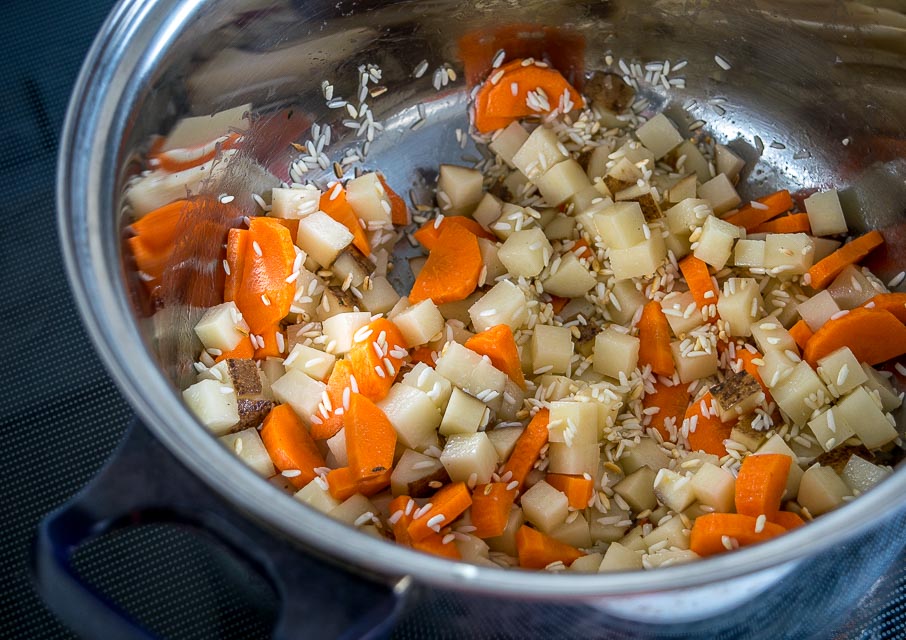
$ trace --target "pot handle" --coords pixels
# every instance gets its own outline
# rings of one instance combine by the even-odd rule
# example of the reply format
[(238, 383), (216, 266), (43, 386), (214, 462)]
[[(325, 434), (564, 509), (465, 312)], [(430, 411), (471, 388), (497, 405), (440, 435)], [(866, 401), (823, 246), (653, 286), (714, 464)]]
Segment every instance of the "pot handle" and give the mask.
[(156, 637), (103, 594), (84, 582), (72, 567), (72, 557), (79, 546), (107, 532), (126, 526), (165, 522), (186, 524), (212, 535), (268, 579), (282, 602), (272, 637), (279, 640), (306, 638), (378, 639), (388, 636), (402, 608), (409, 585), (408, 579), (382, 583), (325, 563), (276, 534), (270, 533), (243, 517), (199, 480), (136, 420), (109, 461), (82, 491), (41, 521), (33, 550), (34, 572), (38, 588), (48, 606), (61, 620), (82, 637), (133, 640), (152, 640)]

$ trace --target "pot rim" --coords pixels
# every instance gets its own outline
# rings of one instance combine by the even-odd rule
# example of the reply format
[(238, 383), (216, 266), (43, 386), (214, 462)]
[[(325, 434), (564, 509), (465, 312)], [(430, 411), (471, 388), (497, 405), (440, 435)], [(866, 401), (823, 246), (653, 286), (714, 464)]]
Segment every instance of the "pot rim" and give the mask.
[(858, 499), (804, 527), (769, 542), (716, 557), (650, 572), (643, 571), (602, 574), (554, 574), (488, 568), (444, 560), (363, 535), (316, 511), (301, 507), (297, 501), (263, 480), (219, 444), (191, 415), (147, 348), (129, 304), (115, 234), (102, 234), (104, 216), (113, 216), (121, 140), (131, 106), (158, 59), (187, 22), (204, 11), (204, 0), (121, 0), (104, 23), (82, 67), (70, 101), (61, 138), (57, 176), (58, 224), (68, 279), (88, 334), (121, 392), (162, 442), (213, 490), (245, 513), (331, 558), (387, 576), (409, 575), (421, 582), (449, 588), (513, 596), (547, 598), (621, 596), (690, 587), (738, 577), (802, 559), (831, 547), (875, 523), (878, 514), (906, 501), (906, 470), (901, 470)]

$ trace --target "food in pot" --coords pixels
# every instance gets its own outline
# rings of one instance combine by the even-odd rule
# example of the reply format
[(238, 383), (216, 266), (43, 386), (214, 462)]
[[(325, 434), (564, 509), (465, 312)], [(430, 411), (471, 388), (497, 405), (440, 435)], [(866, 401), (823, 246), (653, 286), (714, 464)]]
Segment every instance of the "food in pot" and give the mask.
[[(158, 296), (173, 255), (177, 222), (212, 209), (243, 221), (227, 234), (216, 298), (194, 327), (201, 346), (196, 379), (182, 394), (197, 419), (252, 468), (309, 506), (377, 537), (432, 554), (488, 566), (592, 572), (662, 567), (768, 540), (840, 506), (889, 476), (893, 451), (902, 445), (891, 413), (903, 403), (891, 380), (906, 371), (897, 361), (906, 351), (906, 294), (891, 292), (862, 262), (885, 242), (879, 231), (850, 231), (836, 190), (824, 189), (803, 198), (783, 190), (744, 203), (737, 190), (743, 159), (700, 132), (686, 139), (666, 114), (642, 115), (630, 75), (596, 73), (586, 84), (586, 96), (548, 63), (531, 59), (506, 60), (502, 51), (472, 95), (472, 134), (486, 154), (475, 166), (440, 165), (434, 204), (409, 207), (378, 170), (351, 173), (347, 155), (328, 183), (304, 180), (307, 170), (329, 168), (321, 143), (293, 144), (306, 157), (292, 166), (291, 181), (256, 193), (180, 198), (241, 151), (248, 108), (226, 112), (213, 124), (179, 127), (149, 156), (154, 170), (134, 183), (128, 197), (137, 216), (129, 244), (150, 296)], [(348, 104), (350, 128), (376, 130), (364, 101), (381, 70), (363, 66), (359, 105)], [(404, 265), (393, 248), (401, 238), (425, 251)], [(412, 288), (398, 291), (389, 279), (402, 268), (414, 272)], [(234, 198), (257, 201), (260, 214), (243, 219)], [(669, 88), (667, 64), (655, 70)]]

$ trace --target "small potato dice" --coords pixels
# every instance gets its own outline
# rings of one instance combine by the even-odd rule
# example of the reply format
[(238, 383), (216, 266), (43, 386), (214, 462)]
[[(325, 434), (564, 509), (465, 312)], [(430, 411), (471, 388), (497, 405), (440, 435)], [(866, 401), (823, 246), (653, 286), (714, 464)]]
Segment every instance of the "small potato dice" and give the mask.
[(733, 244), (740, 236), (740, 227), (713, 216), (709, 216), (705, 219), (700, 239), (693, 252), (696, 257), (719, 270), (723, 268), (729, 260), (733, 249)]
[(671, 186), (668, 193), (668, 201), (675, 204), (681, 202), (686, 199), (695, 199), (697, 195), (697, 179), (695, 175), (688, 175), (681, 179)]
[(818, 443), (824, 451), (829, 451), (842, 444), (856, 433), (837, 407), (830, 407), (808, 422), (809, 428), (815, 436)]
[(416, 388), (426, 393), (441, 411), (445, 410), (452, 392), (452, 383), (425, 363), (418, 363), (412, 370), (403, 376), (402, 384)]
[(206, 349), (215, 349), (225, 352), (233, 350), (248, 333), (249, 328), (234, 302), (230, 301), (208, 309), (195, 326), (194, 331)]
[(600, 460), (600, 453), (598, 444), (574, 444), (570, 446), (565, 443), (552, 442), (549, 446), (548, 457), (550, 461), (548, 469), (550, 473), (573, 475), (593, 474), (597, 472)]
[(713, 214), (710, 204), (702, 199), (686, 198), (667, 210), (665, 214), (670, 232), (682, 236), (688, 237), (695, 228), (703, 225), (706, 219)]
[(764, 354), (773, 351), (781, 352), (790, 351), (798, 355), (798, 347), (794, 339), (790, 334), (776, 318), (770, 317), (765, 317), (760, 320), (753, 322), (751, 326), (752, 336), (757, 344), (760, 351)]
[(284, 366), (299, 370), (316, 380), (325, 380), (332, 370), (336, 360), (336, 356), (313, 348), (302, 344), (296, 344), (284, 362)]
[(321, 211), (317, 211), (299, 220), (299, 228), (297, 233), (296, 244), (321, 266), (326, 268), (331, 266), (341, 251), (352, 243), (353, 235), (346, 227)]
[(401, 298), (385, 276), (377, 276), (372, 278), (370, 287), (362, 290), (362, 304), (369, 312), (374, 314), (381, 313), (387, 314), (397, 303)]
[(346, 185), (346, 193), (347, 201), (357, 216), (366, 222), (388, 227), (392, 225), (391, 214), (392, 208), (387, 194), (377, 174), (372, 172), (363, 174), (349, 181)]
[(474, 477), (476, 484), (485, 484), (491, 481), (491, 477), (497, 465), (497, 456), (496, 451), (484, 432), (479, 432), (472, 434), (456, 434), (449, 437), (445, 444), (440, 460), (444, 466), (452, 482), (470, 482), (470, 477)]
[(817, 361), (817, 369), (818, 373), (835, 397), (843, 396), (868, 381), (868, 377), (849, 347), (844, 346)]
[(484, 400), (486, 404), (496, 411), (501, 405), (503, 392), (506, 386), (507, 377), (505, 373), (497, 369), (484, 357), (457, 343), (449, 343), (437, 362), (435, 371), (469, 394)]
[(317, 410), (323, 394), (326, 390), (326, 384), (313, 379), (301, 371), (290, 368), (283, 376), (272, 383), (272, 391), (275, 397), (279, 402), (289, 404), (299, 417), (307, 424), (311, 424), (311, 421)]
[(340, 505), (340, 501), (333, 498), (328, 489), (323, 486), (316, 481), (311, 481), (294, 495), (295, 499), (323, 513), (328, 513)]
[(333, 461), (328, 460), (328, 466), (334, 466), (332, 462), (340, 466), (348, 466), (348, 456), (347, 452), (345, 428), (341, 428), (335, 435), (325, 441), (327, 446), (334, 459)]
[(362, 517), (370, 513), (372, 517), (377, 515), (379, 511), (371, 501), (361, 494), (357, 493), (350, 497), (328, 513), (329, 516), (348, 525), (352, 526), (361, 519), (366, 520), (369, 525), (372, 521), (371, 517)]
[(544, 233), (548, 240), (567, 240), (573, 237), (576, 226), (576, 218), (558, 213), (553, 219), (544, 226)]
[(638, 513), (648, 509), (655, 509), (658, 503), (654, 491), (655, 472), (647, 467), (643, 467), (618, 482), (613, 488), (615, 493), (623, 498), (633, 511)]
[(853, 429), (867, 449), (877, 449), (894, 440), (898, 437), (897, 430), (888, 419), (889, 415), (884, 413), (864, 387), (859, 387), (840, 400), (838, 404), (839, 413)]
[(405, 446), (416, 451), (423, 451), (427, 448), (436, 445), (438, 441), (436, 431), (441, 421), (440, 411), (428, 395), (415, 387), (397, 383), (392, 386), (387, 396), (376, 404), (384, 413), (396, 432), (400, 442)]
[(671, 350), (681, 382), (686, 384), (699, 379), (714, 375), (717, 373), (719, 363), (717, 351), (713, 350), (709, 353), (701, 351), (696, 351), (686, 355), (682, 355), (681, 340), (671, 342)]
[(793, 234), (767, 234), (766, 239), (764, 265), (770, 275), (785, 275), (804, 274), (812, 267), (814, 255), (814, 244), (809, 236), (803, 233)]
[(547, 293), (566, 298), (577, 298), (583, 296), (595, 286), (597, 280), (572, 252), (568, 252), (560, 256), (561, 260), (556, 272), (548, 276), (542, 280), (542, 286)]
[(490, 229), (492, 224), (498, 220), (501, 216), (503, 211), (503, 202), (491, 193), (485, 193), (472, 214), (473, 219), (486, 229)]
[(183, 391), (183, 398), (186, 404), (202, 424), (216, 435), (221, 435), (226, 433), (239, 422), (240, 417), (238, 412), (237, 399), (233, 388), (215, 380), (203, 380), (192, 385)]
[(621, 280), (614, 283), (607, 300), (607, 308), (612, 320), (618, 324), (625, 325), (632, 319), (638, 308), (642, 307), (647, 301), (643, 292), (636, 288), (635, 282), (628, 280)]
[(639, 202), (627, 201), (625, 202), (617, 202), (601, 210), (593, 216), (596, 231), (608, 248), (617, 249), (627, 249), (645, 241), (646, 237), (643, 228), (646, 223)]
[(692, 330), (702, 325), (701, 315), (694, 298), (690, 292), (677, 292), (673, 291), (661, 300), (661, 306), (673, 333), (678, 338), (683, 338)]
[(393, 321), (401, 331), (407, 346), (411, 348), (425, 344), (433, 340), (444, 330), (444, 319), (437, 307), (431, 299), (426, 299), (408, 308), (397, 315)]
[(817, 236), (826, 236), (846, 233), (848, 229), (836, 188), (822, 192), (818, 192), (805, 199), (803, 203), (809, 219), (809, 223), (812, 233)]
[(626, 450), (619, 463), (625, 473), (630, 474), (644, 466), (656, 471), (668, 466), (670, 460), (668, 456), (654, 440), (650, 438), (642, 438), (639, 443)]
[(500, 245), (496, 242), (483, 238), (479, 238), (478, 241), (481, 258), (485, 270), (485, 283), (491, 283), (495, 282), (497, 278), (507, 273), (507, 269), (500, 259), (499, 254)]
[(748, 371), (741, 371), (730, 375), (722, 382), (714, 386), (710, 390), (717, 404), (720, 418), (722, 422), (730, 422), (747, 413), (752, 411), (766, 399), (760, 384)]
[(823, 290), (807, 300), (799, 303), (797, 307), (797, 312), (813, 332), (821, 328), (832, 316), (840, 311), (840, 308), (827, 290)]
[(525, 518), (529, 522), (537, 527), (540, 531), (549, 534), (558, 526), (565, 522), (568, 512), (568, 500), (566, 495), (543, 480), (534, 485), (522, 495), (521, 502)]
[(753, 278), (728, 278), (718, 299), (717, 310), (720, 318), (729, 324), (728, 334), (735, 337), (747, 337), (752, 335), (752, 323), (762, 312), (764, 302), (760, 293), (758, 282)]
[(695, 143), (689, 140), (685, 140), (676, 150), (676, 155), (678, 159), (685, 158), (681, 171), (687, 173), (691, 171), (695, 173), (699, 182), (704, 183), (711, 179), (710, 167), (708, 161), (701, 152)]
[[(583, 514), (577, 512), (569, 522), (565, 522), (557, 526), (550, 532), (550, 536), (556, 540), (577, 548), (588, 548), (592, 545), (589, 524)], [(575, 561), (570, 567), (570, 570), (575, 565)]]
[(636, 130), (636, 134), (640, 141), (653, 153), (654, 159), (660, 159), (683, 142), (683, 138), (673, 124), (663, 113), (659, 113)]
[(852, 309), (863, 304), (880, 292), (866, 277), (859, 268), (853, 265), (848, 265), (826, 289), (841, 309)]
[(605, 328), (596, 336), (594, 350), (593, 367), (596, 372), (618, 380), (621, 372), (628, 377), (637, 366), (640, 343), (639, 338), (625, 334), (609, 328)]
[(807, 509), (814, 516), (818, 516), (828, 512), (842, 505), (844, 497), (852, 495), (852, 491), (848, 487), (832, 468), (820, 466), (816, 464), (805, 471), (800, 484), (797, 500), (801, 506)]
[(375, 265), (356, 248), (354, 246), (350, 246), (341, 251), (333, 263), (331, 269), (338, 281), (345, 282), (348, 277), (350, 285), (358, 288), (362, 286), (366, 278), (370, 277), (375, 272)]
[(667, 251), (664, 239), (661, 234), (659, 229), (652, 229), (650, 238), (633, 247), (626, 249), (608, 249), (607, 253), (615, 279), (619, 280), (651, 276), (664, 262), (667, 256)]
[(298, 188), (272, 188), (270, 216), (285, 219), (300, 219), (318, 210), (322, 192), (313, 185), (305, 185)]
[(667, 469), (660, 469), (656, 475), (653, 484), (655, 495), (660, 503), (672, 510), (678, 512), (685, 510), (695, 501), (695, 494), (689, 477)]
[(542, 229), (534, 228), (515, 232), (507, 238), (498, 251), (498, 257), (510, 273), (515, 276), (533, 277), (538, 275), (548, 262), (553, 251), (551, 246)]
[[(666, 541), (668, 547), (677, 547), (681, 549), (687, 549), (689, 546), (690, 531), (683, 522), (682, 518), (675, 516), (662, 525), (658, 526), (647, 535), (642, 537), (642, 543), (648, 548)], [(689, 479), (685, 477), (685, 485), (680, 486), (689, 486)]]
[(488, 408), (480, 401), (457, 388), (453, 388), (452, 393), (441, 422), (439, 432), (445, 436), (456, 434), (467, 434), (474, 433), (487, 424), (489, 413)]
[(461, 215), (468, 216), (473, 212), (483, 197), (483, 174), (475, 169), (453, 165), (441, 164), (439, 170), (439, 174), (437, 190), (437, 198), (440, 209), (446, 215)]
[(545, 370), (549, 373), (558, 374), (566, 374), (569, 368), (574, 349), (570, 328), (560, 326), (536, 325), (534, 329), (530, 344), (530, 349), (533, 371)]
[(864, 384), (866, 391), (877, 393), (884, 411), (892, 411), (898, 408), (902, 403), (897, 392), (893, 387), (890, 381), (879, 372), (868, 364), (862, 363), (862, 368), (867, 378)]
[(427, 498), (436, 491), (436, 487), (428, 486), (432, 482), (446, 482), (450, 479), (439, 459), (425, 455), (411, 449), (406, 449), (394, 467), (391, 477), (391, 491), (394, 496), (407, 495), (414, 498)]
[(583, 189), (592, 186), (580, 164), (572, 159), (568, 159), (553, 166), (536, 179), (536, 184), (545, 202), (552, 207), (558, 207), (575, 194)]
[(598, 444), (598, 411), (594, 403), (586, 402), (564, 401), (556, 401), (550, 403), (550, 414), (548, 426), (549, 434), (549, 442), (563, 442), (570, 446), (576, 444), (581, 445)]
[(696, 500), (703, 505), (712, 507), (715, 512), (730, 513), (735, 510), (735, 478), (729, 471), (708, 462), (703, 462), (692, 477), (691, 484)]
[(367, 312), (349, 312), (335, 314), (322, 322), (322, 332), (327, 338), (327, 345), (333, 343), (332, 353), (340, 355), (348, 353), (352, 348), (356, 332), (366, 326), (371, 320), (371, 314)]
[(718, 173), (725, 174), (731, 181), (735, 180), (745, 165), (745, 161), (724, 145), (718, 144), (715, 148), (715, 152), (716, 168)]
[(736, 267), (763, 268), (766, 242), (762, 240), (739, 239), (734, 246), (734, 255), (733, 262)]
[(720, 214), (730, 210), (740, 204), (741, 199), (727, 176), (721, 173), (701, 185), (698, 189), (698, 195), (709, 203), (715, 214)]
[(626, 571), (641, 570), (643, 566), (642, 553), (636, 551), (626, 547), (618, 542), (613, 542), (608, 547), (599, 568), (600, 573), (615, 571)]
[(219, 439), (226, 447), (232, 451), (247, 465), (260, 475), (266, 478), (275, 474), (274, 466), (256, 428), (252, 427), (235, 433), (222, 436)]
[(801, 361), (795, 365), (790, 373), (784, 377), (782, 381), (771, 389), (772, 396), (777, 404), (789, 417), (796, 425), (804, 425), (810, 418), (813, 411), (824, 405), (831, 399), (831, 395), (816, 373), (807, 362)]
[(528, 180), (534, 180), (555, 165), (568, 159), (568, 154), (552, 129), (542, 126), (533, 131), (525, 142), (513, 156), (513, 163)]
[(502, 159), (510, 168), (515, 169), (516, 165), (512, 162), (516, 153), (525, 143), (529, 139), (529, 134), (519, 122), (514, 121), (501, 131), (497, 133), (489, 145), (490, 149)]
[(476, 331), (481, 332), (499, 324), (507, 324), (513, 330), (519, 329), (527, 319), (527, 301), (525, 295), (521, 289), (507, 279), (499, 282), (470, 307), (468, 312)]
[(849, 459), (841, 475), (845, 483), (854, 491), (862, 493), (872, 488), (891, 475), (891, 471), (871, 463), (856, 455), (852, 455)]
[(498, 455), (498, 461), (501, 463), (508, 459), (514, 450), (516, 442), (524, 430), (522, 427), (514, 426), (512, 427), (500, 427), (486, 432)]

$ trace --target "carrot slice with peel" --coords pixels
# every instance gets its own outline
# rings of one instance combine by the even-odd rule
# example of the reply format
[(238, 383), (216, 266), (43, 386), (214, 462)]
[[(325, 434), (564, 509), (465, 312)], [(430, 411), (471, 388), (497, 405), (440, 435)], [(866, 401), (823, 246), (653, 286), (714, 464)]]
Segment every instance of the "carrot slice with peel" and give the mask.
[(348, 409), (344, 414), (344, 421), (348, 464), (354, 476), (360, 481), (380, 475), (391, 469), (397, 440), (396, 432), (383, 411), (370, 400), (360, 394), (352, 394)]
[(285, 281), (292, 274), (296, 255), (293, 241), (287, 228), (271, 218), (258, 217), (251, 218), (244, 263), (235, 296), (236, 303), (253, 333), (261, 334), (280, 322), (289, 312), (295, 292), (295, 283)]
[(331, 403), (331, 410), (318, 413), (312, 420), (311, 435), (316, 440), (321, 440), (333, 437), (343, 426), (343, 416), (335, 414), (336, 409), (343, 406), (343, 396), (346, 388), (351, 388), (352, 365), (348, 359), (341, 359), (336, 362), (328, 379), (326, 392)]
[(650, 365), (654, 373), (665, 376), (672, 376), (675, 371), (675, 364), (670, 347), (671, 337), (671, 331), (666, 317), (659, 302), (651, 301), (644, 306), (639, 325), (639, 331), (640, 347), (638, 360), (640, 365)]
[(778, 511), (773, 518), (772, 522), (781, 526), (788, 531), (805, 525), (805, 521), (796, 513), (788, 511)]
[(804, 349), (806, 346), (813, 333), (812, 331), (805, 321), (800, 319), (790, 328), (789, 332), (800, 349)]
[(788, 190), (781, 190), (756, 200), (760, 207), (754, 207), (751, 203), (743, 206), (736, 213), (723, 218), (728, 222), (745, 228), (747, 232), (753, 232), (759, 226), (792, 209), (794, 203)]
[(740, 468), (735, 485), (735, 504), (738, 513), (755, 517), (764, 514), (769, 521), (773, 520), (780, 508), (781, 501), (785, 490), (792, 460), (789, 456), (781, 454), (758, 454), (746, 456)]
[(882, 293), (875, 296), (863, 305), (867, 308), (883, 309), (889, 311), (894, 315), (902, 322), (906, 323), (906, 293), (892, 292), (894, 293)]
[(541, 450), (548, 441), (549, 435), (547, 426), (549, 422), (549, 410), (541, 409), (535, 415), (520, 435), (509, 458), (503, 466), (500, 473), (503, 478), (510, 474), (507, 482), (518, 481), (520, 488), (526, 477), (540, 456)]
[(906, 326), (892, 313), (883, 309), (856, 308), (844, 315), (827, 321), (809, 340), (802, 356), (812, 367), (816, 367), (819, 359), (844, 346), (848, 346), (858, 361), (873, 365), (881, 363), (906, 353)]
[(812, 266), (808, 272), (810, 286), (815, 289), (824, 289), (849, 265), (858, 263), (872, 251), (884, 243), (884, 238), (877, 230), (873, 230), (842, 246), (829, 255)]
[(260, 431), (261, 438), (268, 453), (276, 468), (281, 471), (298, 470), (300, 474), (289, 479), (290, 483), (300, 490), (317, 476), (315, 468), (327, 466), (325, 460), (305, 426), (289, 405), (281, 404), (274, 407), (267, 415)]
[(465, 347), (481, 355), (486, 355), (494, 366), (505, 373), (522, 388), (525, 389), (525, 381), (518, 350), (512, 330), (507, 324), (499, 324), (469, 338), (465, 343)]
[(401, 333), (394, 323), (384, 318), (378, 318), (367, 325), (367, 329), (371, 332), (365, 340), (354, 344), (348, 355), (359, 393), (376, 402), (386, 397), (404, 360), (397, 355), (406, 353), (405, 341)]
[(676, 427), (680, 427), (691, 399), (687, 384), (664, 385), (660, 380), (654, 383), (655, 392), (646, 394), (643, 399), (643, 408), (648, 409), (655, 406), (660, 410), (651, 416), (651, 421), (647, 426), (657, 429), (666, 442), (674, 440), (665, 424), (668, 418), (672, 418)]
[[(732, 430), (732, 423), (723, 423), (720, 419), (711, 409), (712, 395), (709, 390), (700, 400), (689, 405), (684, 418), (690, 421), (688, 440), (691, 449), (701, 451), (722, 457), (727, 454), (724, 441), (729, 438)], [(708, 413), (702, 411), (703, 403)]]
[(416, 542), (425, 539), (433, 533), (439, 533), (440, 528), (448, 526), (472, 504), (472, 497), (464, 481), (446, 485), (430, 498), (431, 508), (414, 518), (408, 527), (407, 531), (411, 539)]
[(810, 233), (810, 222), (807, 214), (803, 213), (799, 213), (780, 217), (764, 223), (754, 229), (754, 233), (777, 233), (781, 234), (788, 233)]
[(476, 288), (482, 267), (482, 260), (477, 237), (461, 225), (452, 224), (442, 231), (437, 246), (429, 254), (428, 258), (413, 285), (409, 296), (410, 302), (414, 304), (429, 298), (436, 304), (460, 301), (469, 296)]
[(729, 550), (725, 541), (733, 548), (734, 542), (741, 547), (765, 541), (782, 534), (786, 531), (782, 526), (767, 521), (758, 532), (757, 518), (741, 514), (717, 513), (710, 513), (698, 517), (693, 524), (690, 537), (690, 549), (701, 556), (708, 556), (723, 553)]
[(548, 473), (544, 480), (549, 484), (566, 495), (570, 506), (574, 509), (581, 510), (588, 508), (594, 489), (594, 483), (593, 479), (589, 477), (561, 474)]
[(555, 539), (524, 524), (515, 534), (519, 565), (524, 568), (543, 569), (554, 562), (561, 562), (567, 566), (585, 554), (576, 548)]
[(502, 535), (508, 522), (511, 509), (517, 495), (516, 489), (506, 489), (508, 483), (500, 482), (495, 482), (476, 486), (472, 494), (471, 521), (475, 529), (472, 534), (480, 538), (488, 538)]
[(712, 279), (706, 263), (695, 256), (690, 254), (678, 262), (681, 272), (698, 307), (702, 309), (717, 302), (719, 293)]
[(479, 238), (484, 238), (489, 240), (496, 241), (496, 237), (489, 233), (478, 223), (473, 219), (462, 216), (444, 216), (438, 223), (437, 219), (427, 221), (420, 229), (413, 233), (413, 237), (429, 252), (433, 250), (437, 247), (441, 233), (447, 228), (452, 225), (458, 225), (463, 227)]

